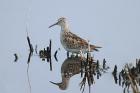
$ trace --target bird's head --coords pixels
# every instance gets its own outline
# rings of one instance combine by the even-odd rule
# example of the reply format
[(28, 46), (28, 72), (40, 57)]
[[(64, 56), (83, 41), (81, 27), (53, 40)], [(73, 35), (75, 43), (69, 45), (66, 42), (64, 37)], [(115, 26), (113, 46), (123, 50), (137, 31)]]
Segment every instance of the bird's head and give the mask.
[(65, 25), (66, 21), (66, 18), (62, 17), (58, 19), (58, 21), (50, 26), (48, 27), (50, 28), (56, 25), (62, 26)]

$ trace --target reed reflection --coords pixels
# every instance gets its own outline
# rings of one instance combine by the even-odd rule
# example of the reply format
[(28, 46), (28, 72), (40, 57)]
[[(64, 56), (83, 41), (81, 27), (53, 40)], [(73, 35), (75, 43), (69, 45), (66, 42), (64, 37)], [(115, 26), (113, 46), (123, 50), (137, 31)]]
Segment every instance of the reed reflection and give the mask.
[[(131, 88), (133, 93), (140, 93), (139, 91), (138, 84), (140, 86), (140, 59), (138, 60), (137, 58), (136, 61), (136, 65), (134, 66), (131, 64), (126, 64), (122, 70), (118, 73), (117, 70), (117, 66), (115, 65), (113, 73), (112, 73), (116, 84), (120, 84), (118, 85), (123, 87), (123, 93), (126, 93), (126, 89), (127, 89), (127, 93), (131, 92), (130, 91), (130, 87)], [(120, 83), (117, 82), (118, 80), (119, 82)]]

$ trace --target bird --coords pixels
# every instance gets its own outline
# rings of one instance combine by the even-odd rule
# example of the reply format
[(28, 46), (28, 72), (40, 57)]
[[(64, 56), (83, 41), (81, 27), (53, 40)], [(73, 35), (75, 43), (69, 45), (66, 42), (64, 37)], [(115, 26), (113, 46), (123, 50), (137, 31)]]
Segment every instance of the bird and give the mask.
[(88, 46), (90, 46), (90, 52), (94, 51), (92, 50), (98, 51), (98, 48), (103, 48), (99, 46), (91, 45), (91, 44), (89, 45), (88, 41), (71, 32), (68, 25), (67, 19), (64, 17), (60, 17), (57, 22), (53, 24), (50, 26), (48, 27), (50, 28), (56, 25), (60, 26), (61, 28), (60, 37), (60, 41), (65, 50), (68, 52), (79, 54), (81, 50), (84, 54), (85, 53), (89, 52)]

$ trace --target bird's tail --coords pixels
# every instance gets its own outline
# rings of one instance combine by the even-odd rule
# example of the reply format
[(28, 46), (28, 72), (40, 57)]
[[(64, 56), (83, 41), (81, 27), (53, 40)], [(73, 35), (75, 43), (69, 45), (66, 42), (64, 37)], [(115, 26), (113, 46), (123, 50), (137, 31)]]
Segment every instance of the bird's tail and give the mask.
[(91, 50), (99, 51), (98, 48), (102, 48), (103, 47), (92, 45), (90, 45)]

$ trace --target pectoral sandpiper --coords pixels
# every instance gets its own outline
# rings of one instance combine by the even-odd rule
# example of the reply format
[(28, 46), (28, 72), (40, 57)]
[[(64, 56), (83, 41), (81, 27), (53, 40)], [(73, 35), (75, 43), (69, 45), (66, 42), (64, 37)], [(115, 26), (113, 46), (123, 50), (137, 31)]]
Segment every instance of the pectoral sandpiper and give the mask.
[[(52, 26), (59, 25), (61, 27), (60, 40), (62, 45), (65, 49), (67, 51), (73, 53), (78, 53), (79, 54), (81, 50), (83, 53), (87, 53), (88, 51), (88, 42), (75, 34), (74, 35), (71, 31), (70, 33), (70, 30), (68, 26), (66, 18), (62, 17), (60, 18), (59, 18), (57, 22), (54, 24), (48, 27), (51, 28)], [(90, 45), (90, 52), (94, 51), (92, 50), (98, 51), (98, 48), (102, 48), (101, 47), (93, 45)]]

